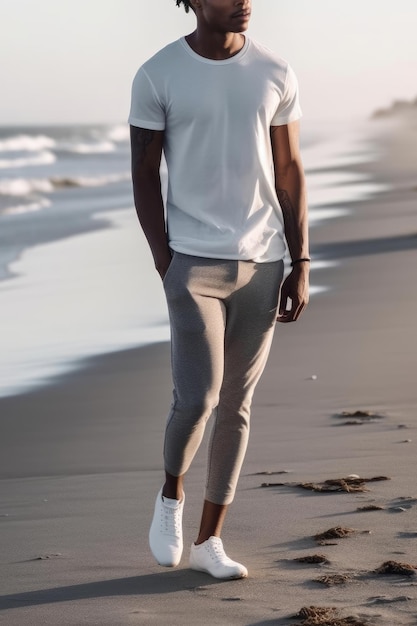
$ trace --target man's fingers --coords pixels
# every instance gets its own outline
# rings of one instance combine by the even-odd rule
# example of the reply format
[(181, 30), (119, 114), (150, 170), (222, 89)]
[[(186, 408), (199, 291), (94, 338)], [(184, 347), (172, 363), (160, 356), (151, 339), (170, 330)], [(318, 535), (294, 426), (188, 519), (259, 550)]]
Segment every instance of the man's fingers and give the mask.
[(301, 314), (304, 310), (306, 306), (306, 302), (302, 302), (298, 307), (295, 312), (293, 317), (293, 321), (297, 321)]
[(279, 315), (283, 317), (284, 317), (288, 316), (291, 312), (293, 307), (293, 301), (285, 292), (281, 292), (281, 297), (279, 309)]
[(285, 286), (285, 282), (282, 287), (280, 295), (279, 312), (280, 315), (284, 315), (287, 310), (288, 301), (289, 297), (288, 290)]
[(289, 309), (284, 308), (279, 312), (280, 314), (278, 318), (277, 317), (277, 321), (284, 323), (286, 323), (294, 321), (294, 315), (296, 310), (294, 301), (292, 301), (291, 304), (291, 308)]
[(307, 304), (305, 301), (299, 302), (292, 300), (292, 306), (288, 311), (284, 308), (280, 308), (279, 312), (279, 316), (277, 317), (277, 321), (283, 323), (287, 323), (297, 321), (301, 314), (304, 310)]
[(287, 309), (285, 305), (284, 304), (280, 306), (279, 311), (279, 316), (283, 316), (288, 315), (290, 311), (288, 310)]

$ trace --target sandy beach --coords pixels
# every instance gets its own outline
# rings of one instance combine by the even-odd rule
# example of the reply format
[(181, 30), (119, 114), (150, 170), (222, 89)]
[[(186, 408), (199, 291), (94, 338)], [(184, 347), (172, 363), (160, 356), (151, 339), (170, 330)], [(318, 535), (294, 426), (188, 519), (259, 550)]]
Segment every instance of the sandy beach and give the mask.
[[(43, 388), (0, 400), (2, 435), (0, 441), (0, 517), (2, 544), (0, 567), (0, 622), (11, 626), (42, 625), (112, 625), (150, 624), (236, 626), (274, 625), (417, 625), (416, 347), (417, 287), (416, 260), (417, 234), (417, 116), (369, 123), (377, 158), (351, 167), (390, 187), (369, 200), (351, 204), (349, 214), (318, 224), (311, 232), (313, 260), (333, 262), (314, 273), (315, 282), (331, 287), (313, 299), (298, 324), (278, 326), (269, 362), (255, 396), (250, 443), (236, 498), (225, 525), (224, 542), (228, 552), (249, 567), (249, 579), (224, 583), (188, 569), (188, 549), (178, 569), (165, 571), (154, 562), (146, 539), (155, 497), (162, 480), (162, 436), (171, 395), (169, 344), (163, 343), (86, 360), (83, 367)], [(205, 448), (203, 444), (186, 479), (185, 547), (195, 539), (204, 486)], [(310, 606), (334, 609), (326, 611), (299, 611)], [(324, 481), (349, 478), (334, 485)]]

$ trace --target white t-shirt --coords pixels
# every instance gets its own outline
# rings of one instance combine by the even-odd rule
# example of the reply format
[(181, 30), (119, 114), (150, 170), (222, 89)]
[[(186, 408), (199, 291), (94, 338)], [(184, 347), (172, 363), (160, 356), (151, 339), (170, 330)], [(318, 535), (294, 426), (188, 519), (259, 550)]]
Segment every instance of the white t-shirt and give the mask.
[(184, 38), (171, 43), (146, 62), (134, 77), (129, 123), (134, 126), (154, 130), (164, 130), (164, 152), (168, 169), (167, 216), (169, 244), (174, 251), (202, 257), (270, 262), (282, 259), (285, 252), (282, 215), (275, 189), (270, 128), (297, 120), (301, 116), (296, 78), (288, 63), (246, 36), (244, 47), (233, 58), (217, 61), (202, 57), (193, 51)]

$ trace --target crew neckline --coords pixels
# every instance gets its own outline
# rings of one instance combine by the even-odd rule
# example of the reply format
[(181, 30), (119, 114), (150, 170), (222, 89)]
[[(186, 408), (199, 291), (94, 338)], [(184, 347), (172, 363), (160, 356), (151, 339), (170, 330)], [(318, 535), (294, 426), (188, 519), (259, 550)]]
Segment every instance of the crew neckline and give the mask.
[(186, 40), (185, 36), (180, 38), (180, 42), (188, 54), (195, 59), (201, 62), (212, 65), (224, 65), (233, 63), (239, 61), (246, 53), (249, 47), (250, 39), (245, 35), (243, 35), (245, 40), (244, 45), (238, 53), (226, 59), (218, 60), (208, 58), (200, 55), (193, 50)]

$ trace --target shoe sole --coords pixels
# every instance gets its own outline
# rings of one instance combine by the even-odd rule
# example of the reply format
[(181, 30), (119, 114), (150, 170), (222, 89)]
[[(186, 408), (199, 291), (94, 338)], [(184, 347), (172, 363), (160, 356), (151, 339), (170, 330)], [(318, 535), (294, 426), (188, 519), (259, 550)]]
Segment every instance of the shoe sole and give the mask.
[(197, 566), (190, 565), (190, 569), (201, 572), (206, 573), (215, 578), (219, 580), (237, 580), (245, 578), (249, 577), (247, 572), (245, 573), (227, 576), (224, 577), (213, 574), (208, 570)]

